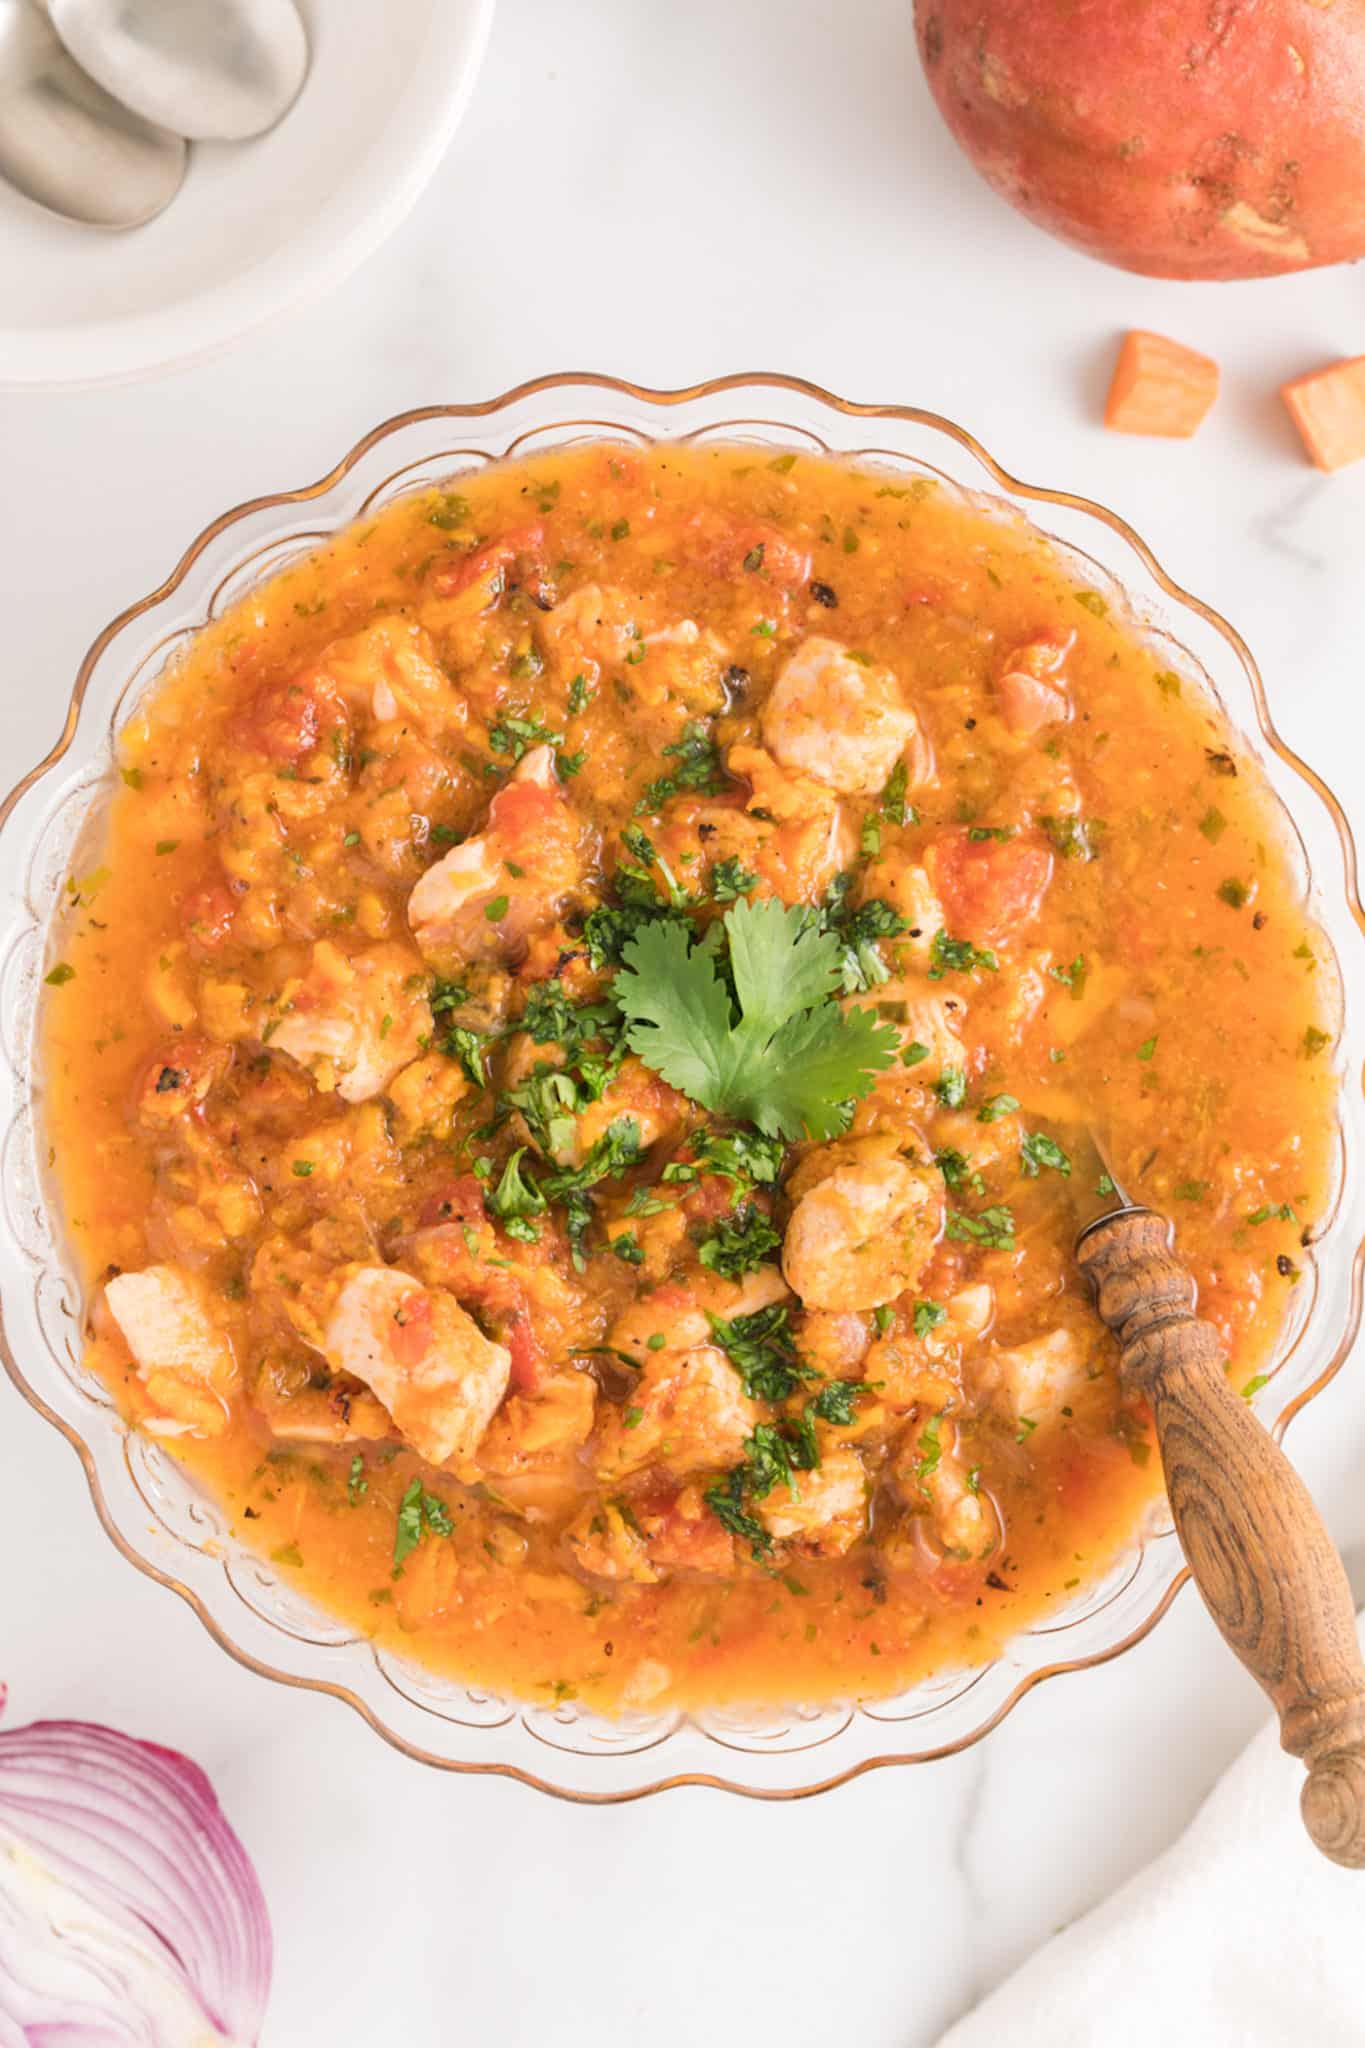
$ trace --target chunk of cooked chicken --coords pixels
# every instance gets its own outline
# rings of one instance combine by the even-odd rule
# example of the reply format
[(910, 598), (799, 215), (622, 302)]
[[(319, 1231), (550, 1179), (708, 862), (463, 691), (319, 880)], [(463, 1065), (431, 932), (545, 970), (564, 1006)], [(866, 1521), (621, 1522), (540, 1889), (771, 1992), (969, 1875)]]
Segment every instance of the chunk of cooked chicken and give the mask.
[(425, 1459), (439, 1466), (475, 1452), (507, 1389), (512, 1359), (506, 1347), (489, 1341), (448, 1291), (425, 1287), (406, 1272), (385, 1265), (353, 1268), (341, 1286), (324, 1333), (323, 1350), (331, 1365), (368, 1385), (391, 1415), (398, 1433)]
[(405, 946), (384, 942), (350, 955), (326, 940), (315, 943), (309, 973), (285, 986), (277, 1023), (268, 1040), (272, 1051), (283, 1052), (307, 1069), (319, 1089), (337, 1092), (345, 1102), (360, 1103), (382, 1092), (389, 1081), (418, 1055), (434, 1027), (426, 993), (427, 976), (419, 959)]
[(762, 741), (783, 766), (806, 775), (840, 793), (870, 795), (882, 790), (901, 756), (909, 757), (916, 785), (928, 777), (928, 752), (915, 713), (904, 700), (898, 680), (889, 669), (859, 661), (834, 640), (814, 636), (804, 641), (784, 664), (761, 711)]
[(812, 1556), (842, 1556), (866, 1531), (869, 1483), (861, 1460), (852, 1448), (837, 1446), (824, 1452), (819, 1468), (795, 1476), (793, 1489), (779, 1484), (754, 1510), (774, 1539), (797, 1544)]
[(632, 1356), (674, 1356), (706, 1346), (712, 1338), (711, 1316), (730, 1321), (787, 1299), (791, 1292), (776, 1266), (762, 1266), (737, 1282), (700, 1270), (679, 1281), (671, 1281), (637, 1298), (615, 1321), (608, 1336), (611, 1347)]
[(1054, 1418), (1085, 1383), (1086, 1355), (1076, 1331), (1062, 1327), (1018, 1345), (994, 1350), (983, 1359), (977, 1373), (978, 1383), (1007, 1406), (1014, 1417), (1040, 1423)]
[(579, 828), (559, 786), (552, 748), (543, 745), (527, 752), (510, 781), (492, 798), (483, 830), (454, 847), (421, 876), (408, 898), (407, 918), (423, 954), (437, 962), (524, 957), (531, 934), (554, 922), (565, 899), (584, 873)]
[(105, 1302), (132, 1355), (150, 1399), (163, 1414), (144, 1423), (152, 1434), (213, 1436), (222, 1432), (229, 1418), (228, 1402), (239, 1381), (231, 1340), (215, 1325), (204, 1293), (195, 1280), (173, 1265), (159, 1265), (117, 1275), (105, 1285)]
[[(798, 1192), (783, 1244), (781, 1271), (805, 1307), (826, 1310), (869, 1310), (887, 1303), (919, 1282), (943, 1225), (942, 1177), (935, 1168), (913, 1165), (875, 1140), (853, 1140), (837, 1148), (829, 1168), (812, 1181), (793, 1180)], [(811, 1167), (824, 1167), (819, 1154)]]
[(752, 1432), (759, 1414), (724, 1352), (710, 1344), (678, 1355), (668, 1350), (650, 1354), (625, 1408), (612, 1408), (595, 1442), (595, 1465), (600, 1478), (611, 1483), (656, 1464), (677, 1477), (734, 1464)]

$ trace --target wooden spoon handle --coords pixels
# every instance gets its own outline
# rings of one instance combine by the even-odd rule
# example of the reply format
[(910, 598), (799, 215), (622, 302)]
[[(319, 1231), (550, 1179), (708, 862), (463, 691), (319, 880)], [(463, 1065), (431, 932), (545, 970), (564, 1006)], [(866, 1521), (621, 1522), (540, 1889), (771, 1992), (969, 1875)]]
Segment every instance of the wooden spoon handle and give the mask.
[(1168, 1223), (1150, 1211), (1131, 1208), (1091, 1226), (1077, 1245), (1077, 1262), (1094, 1284), (1099, 1315), (1120, 1341), (1122, 1382), (1151, 1404), (1174, 1522), (1197, 1587), (1222, 1635), (1270, 1698), (1279, 1715), (1283, 1747), (1309, 1765), (1301, 1801), (1304, 1823), (1317, 1847), (1339, 1864), (1365, 1868), (1365, 1680), (1350, 1590), (1339, 1558), (1308, 1492), (1279, 1447), (1228, 1383), (1220, 1338), (1210, 1324), (1195, 1317), (1195, 1284), (1172, 1250)]

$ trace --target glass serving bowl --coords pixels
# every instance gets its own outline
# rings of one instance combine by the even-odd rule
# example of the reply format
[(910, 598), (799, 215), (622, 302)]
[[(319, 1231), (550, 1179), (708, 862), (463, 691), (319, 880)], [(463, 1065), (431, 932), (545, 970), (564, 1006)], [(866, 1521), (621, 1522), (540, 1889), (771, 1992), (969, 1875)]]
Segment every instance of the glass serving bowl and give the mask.
[[(188, 1602), (224, 1650), (260, 1675), (344, 1699), (395, 1747), (434, 1767), (506, 1775), (580, 1801), (622, 1800), (679, 1784), (705, 1784), (775, 1799), (824, 1789), (880, 1765), (938, 1758), (982, 1738), (1040, 1680), (1116, 1657), (1155, 1626), (1188, 1574), (1161, 1502), (1113, 1569), (981, 1667), (944, 1671), (897, 1697), (856, 1705), (756, 1712), (650, 1713), (603, 1721), (571, 1703), (533, 1707), (440, 1678), (377, 1647), (310, 1603), (232, 1536), (220, 1512), (158, 1443), (124, 1425), (104, 1385), (82, 1365), (83, 1301), (41, 1148), (42, 1085), (34, 1037), (49, 935), (67, 879), (99, 839), (103, 801), (115, 784), (114, 736), (137, 702), (207, 621), (345, 524), (401, 496), (493, 460), (563, 448), (586, 439), (731, 441), (842, 454), (896, 473), (931, 476), (1004, 518), (1028, 512), (1076, 562), (1077, 580), (1106, 591), (1173, 667), (1210, 688), (1261, 763), (1287, 814), (1285, 838), (1312, 912), (1334, 945), (1344, 987), (1365, 987), (1365, 930), (1349, 824), (1332, 792), (1278, 737), (1253, 658), (1235, 630), (1166, 576), (1147, 547), (1119, 517), (1077, 496), (1022, 484), (1002, 470), (964, 429), (919, 409), (848, 404), (799, 379), (745, 375), (664, 393), (589, 374), (538, 379), (484, 404), (423, 408), (380, 425), (313, 486), (254, 500), (222, 515), (192, 543), (166, 582), (102, 630), (79, 669), (62, 738), (0, 806), (0, 1355), (17, 1389), (78, 1451), (107, 1534), (134, 1565)], [(1347, 1013), (1335, 1055), (1342, 1075), (1340, 1177), (1333, 1213), (1306, 1257), (1305, 1277), (1255, 1409), (1276, 1434), (1338, 1371), (1359, 1326), (1365, 1246), (1365, 1005)]]

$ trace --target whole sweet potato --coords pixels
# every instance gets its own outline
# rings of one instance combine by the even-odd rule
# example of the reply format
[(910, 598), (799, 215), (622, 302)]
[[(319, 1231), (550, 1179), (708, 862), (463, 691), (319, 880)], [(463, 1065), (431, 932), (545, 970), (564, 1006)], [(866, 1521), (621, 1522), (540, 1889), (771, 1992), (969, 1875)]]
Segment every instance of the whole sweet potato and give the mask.
[(929, 84), (948, 125), (979, 171), (999, 193), (1041, 226), (1108, 262), (1155, 276), (1208, 279), (1264, 277), (1365, 255), (1365, 0), (915, 0), (918, 43)]

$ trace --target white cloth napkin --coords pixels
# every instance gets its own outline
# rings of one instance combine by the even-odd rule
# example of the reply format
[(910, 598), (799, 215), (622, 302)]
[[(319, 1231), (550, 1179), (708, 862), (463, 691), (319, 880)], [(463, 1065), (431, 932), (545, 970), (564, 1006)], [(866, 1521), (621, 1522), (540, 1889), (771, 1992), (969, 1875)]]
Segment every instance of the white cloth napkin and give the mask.
[(1304, 1833), (1297, 1806), (1303, 1769), (1280, 1750), (1273, 1723), (1256, 1737), (1212, 1792), (1180, 1840), (1115, 1894), (1046, 1943), (1016, 1973), (944, 2035), (938, 2048), (1352, 2048), (1365, 2043), (1365, 1873), (1342, 1870), (1317, 1853)]

